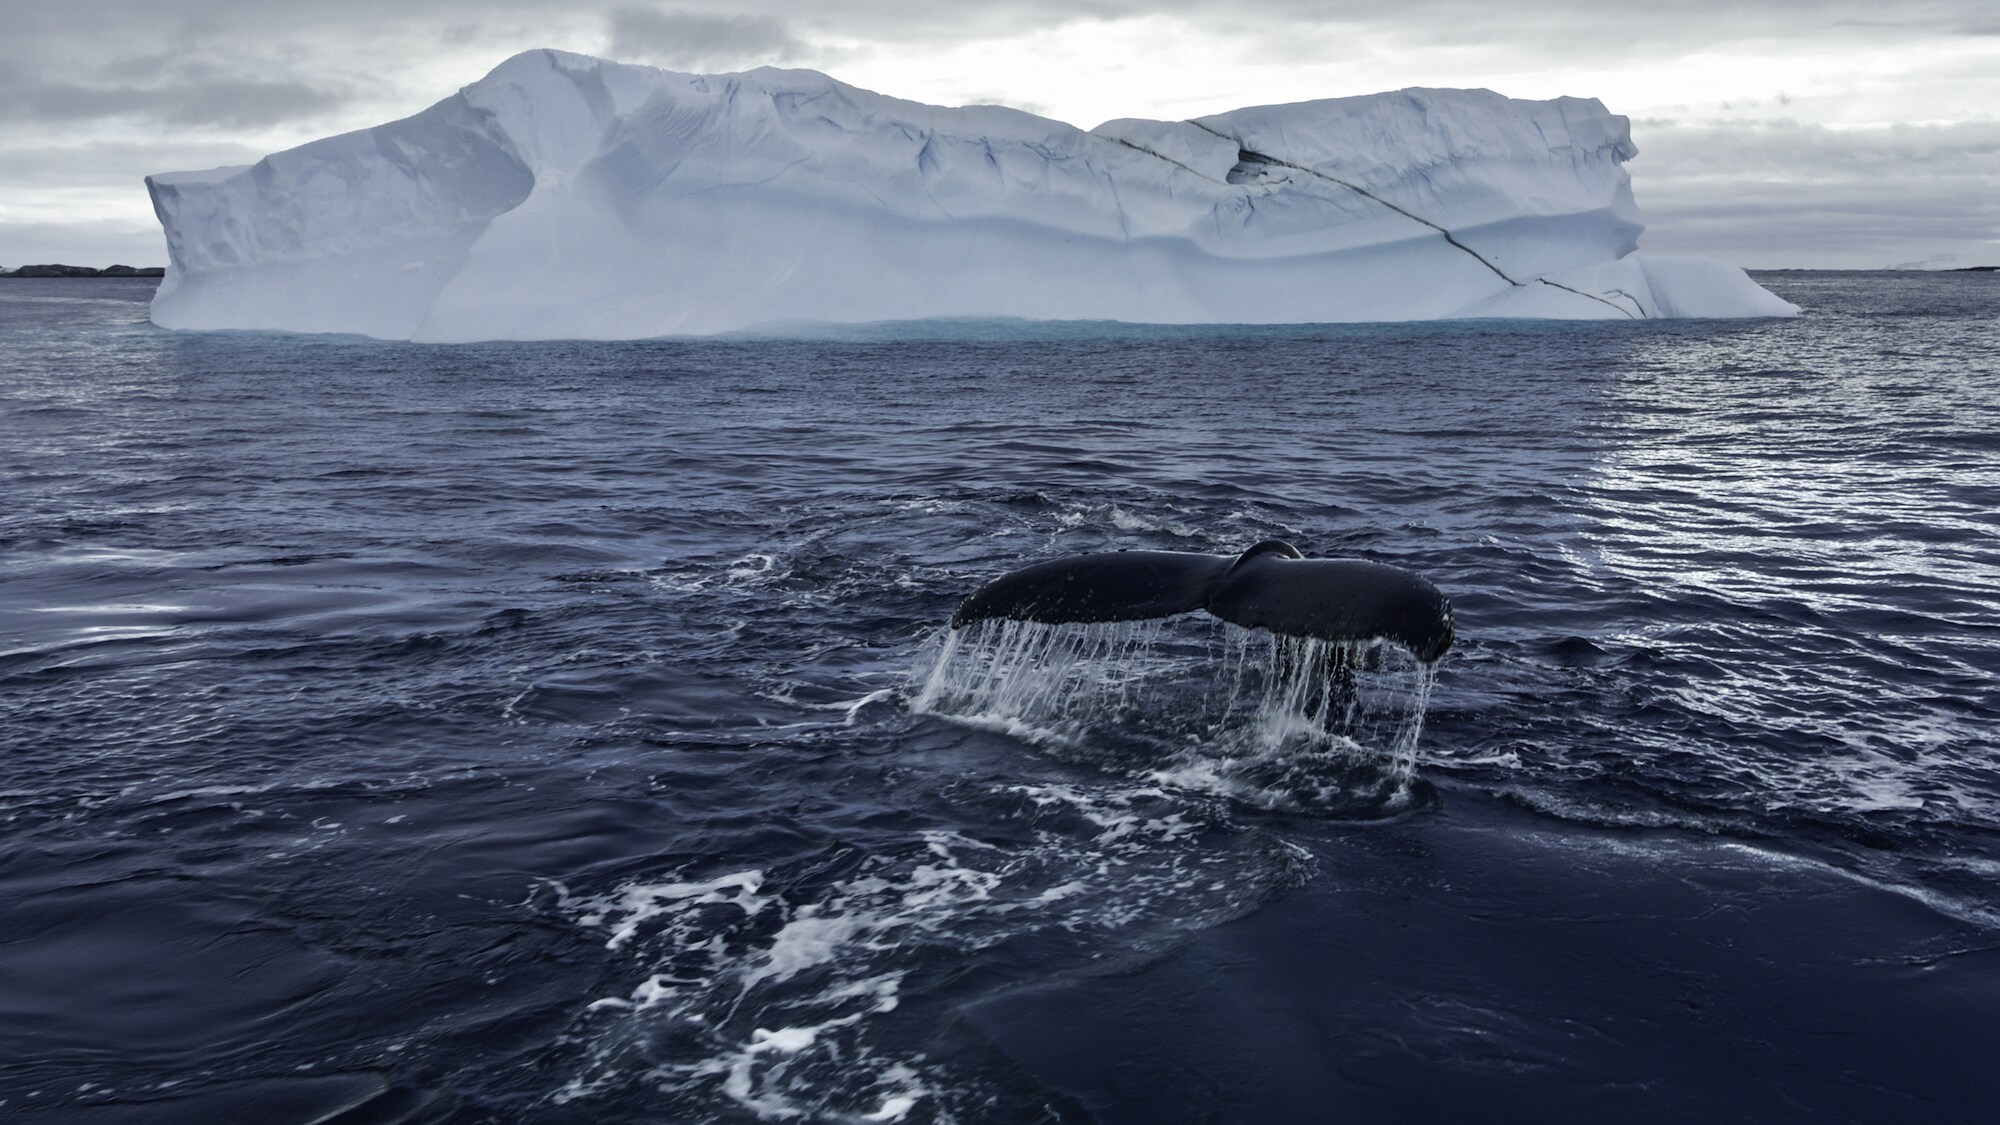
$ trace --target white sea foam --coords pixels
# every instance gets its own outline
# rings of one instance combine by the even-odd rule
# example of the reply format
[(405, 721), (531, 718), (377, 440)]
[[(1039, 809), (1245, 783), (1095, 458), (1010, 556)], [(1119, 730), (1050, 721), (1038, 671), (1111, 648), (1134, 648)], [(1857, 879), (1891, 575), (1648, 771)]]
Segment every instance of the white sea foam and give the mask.
[(881, 1047), (883, 1021), (901, 1019), (909, 996), (930, 997), (936, 987), (905, 988), (911, 972), (940, 973), (998, 943), (1034, 934), (1061, 934), (1079, 963), (1108, 958), (1240, 914), (1297, 877), (1305, 860), (1295, 848), (1232, 829), (1216, 829), (1187, 798), (1150, 785), (1001, 785), (978, 794), (998, 819), (1025, 818), (1032, 827), (1027, 839), (1002, 846), (935, 829), (912, 838), (907, 847), (875, 855), (829, 884), (774, 868), (713, 875), (675, 872), (590, 895), (556, 886), (562, 910), (632, 962), (639, 974), (629, 991), (587, 1004), (589, 1059), (558, 1096), (559, 1102), (583, 1099), (625, 1080), (649, 1037), (672, 1034), (680, 1045), (669, 1062), (638, 1064), (681, 1113), (708, 1117), (724, 1105), (769, 1120), (898, 1120), (954, 1089), (923, 1055)]

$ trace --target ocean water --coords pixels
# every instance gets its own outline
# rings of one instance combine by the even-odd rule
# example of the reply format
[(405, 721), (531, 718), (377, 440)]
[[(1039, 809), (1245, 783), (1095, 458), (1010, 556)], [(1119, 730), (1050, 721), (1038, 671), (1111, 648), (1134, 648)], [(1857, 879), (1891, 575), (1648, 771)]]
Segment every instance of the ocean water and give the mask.
[[(1180, 329), (970, 322), (705, 341), (414, 346), (336, 338), (162, 333), (146, 324), (147, 281), (0, 281), (0, 1118), (31, 1122), (572, 1122), (1989, 1121), (2000, 1104), (1989, 1066), (2000, 1049), (2000, 275), (1780, 273), (1761, 280), (1807, 310), (1797, 321)], [(1369, 659), (1366, 722), (1331, 733), (1283, 682), (1297, 655), (1217, 622), (946, 636), (957, 600), (1024, 561), (1118, 547), (1233, 552), (1275, 536), (1315, 555), (1368, 557), (1426, 573), (1454, 599), (1459, 644), (1435, 669)]]

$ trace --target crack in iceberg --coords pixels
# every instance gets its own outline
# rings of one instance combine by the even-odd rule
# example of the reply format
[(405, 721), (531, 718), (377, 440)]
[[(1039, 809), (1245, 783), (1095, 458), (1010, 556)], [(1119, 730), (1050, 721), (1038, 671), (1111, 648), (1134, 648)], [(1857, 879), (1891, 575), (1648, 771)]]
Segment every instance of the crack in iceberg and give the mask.
[(1646, 319), (1644, 308), (1636, 298), (1621, 290), (1610, 291), (1633, 301), (1638, 310), (1637, 315), (1603, 296), (1583, 291), (1543, 277), (1535, 279), (1540, 283), (1597, 301), (1618, 310), (1629, 319)]
[(1458, 240), (1449, 229), (1346, 180), (1315, 169), (1241, 147), (1240, 140), (1195, 120), (1186, 122), (1239, 146), (1240, 163), (1271, 165), (1291, 169), (1326, 180), (1356, 193), (1441, 234), (1449, 244), (1472, 257), (1512, 286), (1519, 287), (1525, 284), (1514, 279), (1494, 263)]
[[(1354, 183), (1313, 168), (1243, 147), (1240, 140), (1191, 118), (1186, 123), (1239, 146), (1239, 166), (1245, 164), (1281, 167), (1314, 176), (1347, 189), (1439, 233), (1450, 245), (1475, 259), (1511, 286), (1520, 288), (1530, 283), (1516, 280), (1492, 261), (1459, 240), (1450, 229), (1398, 205)], [(1630, 319), (1645, 319), (1644, 307), (1629, 294), (1617, 291), (1639, 307), (1638, 315), (1601, 296), (1541, 277), (1533, 280), (1606, 305)]]

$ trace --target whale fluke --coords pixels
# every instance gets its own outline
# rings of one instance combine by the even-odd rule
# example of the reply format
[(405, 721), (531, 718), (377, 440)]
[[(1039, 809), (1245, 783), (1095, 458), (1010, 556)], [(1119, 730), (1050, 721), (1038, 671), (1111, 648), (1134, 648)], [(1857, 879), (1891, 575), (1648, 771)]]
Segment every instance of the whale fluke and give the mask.
[(1151, 551), (1100, 553), (1057, 559), (1016, 570), (983, 586), (960, 605), (950, 622), (953, 629), (991, 618), (1054, 623), (1093, 623), (1164, 617), (1200, 610), (1237, 625), (1288, 635), (1346, 642), (1388, 637), (1425, 662), (1435, 661), (1450, 648), (1454, 635), (1450, 601), (1426, 578), (1388, 565), (1353, 559), (1306, 559), (1291, 545), (1270, 539), (1237, 556)]

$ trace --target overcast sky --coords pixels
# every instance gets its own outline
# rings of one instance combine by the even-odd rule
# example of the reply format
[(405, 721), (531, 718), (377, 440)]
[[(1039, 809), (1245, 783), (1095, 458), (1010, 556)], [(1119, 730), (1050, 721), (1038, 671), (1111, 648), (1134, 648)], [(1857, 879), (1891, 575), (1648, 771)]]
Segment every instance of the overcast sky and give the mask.
[(512, 0), (355, 0), (306, 6), (257, 0), (0, 0), (0, 263), (165, 264), (165, 247), (140, 180), (148, 173), (250, 162), (278, 148), (408, 115), (442, 98), (519, 50), (547, 46), (688, 70), (735, 70), (768, 63), (815, 68), (871, 90), (942, 104), (1002, 102), (1087, 128), (1112, 117), (1182, 118), (1244, 106), (1426, 86), (1486, 87), (1514, 97), (1591, 96), (1631, 118), (1640, 156), (1629, 165), (1652, 250), (1708, 254), (1750, 267), (2000, 264), (2000, 0), (1717, 0), (1640, 4), (1600, 0), (1234, 1), (1222, 4), (1153, 0), (829, 1), (817, 4), (624, 1), (546, 4)]

